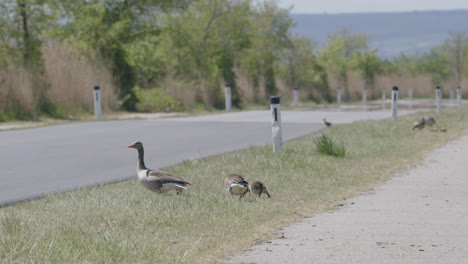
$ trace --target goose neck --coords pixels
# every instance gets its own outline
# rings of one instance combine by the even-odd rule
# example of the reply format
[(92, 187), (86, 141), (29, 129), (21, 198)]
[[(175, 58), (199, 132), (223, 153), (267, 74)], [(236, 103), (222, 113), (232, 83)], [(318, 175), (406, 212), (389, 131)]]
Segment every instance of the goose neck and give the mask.
[(142, 149), (138, 149), (138, 170), (144, 170), (148, 168), (145, 166), (144, 159), (144, 150)]

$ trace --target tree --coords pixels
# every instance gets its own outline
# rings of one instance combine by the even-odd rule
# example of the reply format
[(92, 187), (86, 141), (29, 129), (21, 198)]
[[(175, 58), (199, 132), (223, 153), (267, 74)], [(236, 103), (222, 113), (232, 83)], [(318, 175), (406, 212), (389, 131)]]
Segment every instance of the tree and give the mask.
[(441, 52), (444, 53), (455, 76), (456, 86), (460, 86), (462, 81), (465, 69), (465, 64), (468, 57), (468, 35), (464, 32), (453, 32), (449, 34), (449, 38), (445, 40), (445, 42), (441, 48)]
[(52, 21), (54, 17), (54, 9), (56, 2), (52, 0), (5, 0), (0, 3), (0, 27), (2, 28), (3, 38), (1, 46), (6, 55), (13, 59), (16, 63), (34, 71), (40, 71), (42, 67), (41, 46), (44, 39), (44, 31), (52, 26)]
[(318, 64), (318, 60), (313, 52), (315, 47), (315, 43), (308, 39), (302, 38), (294, 38), (290, 40), (292, 44), (290, 48), (284, 48), (280, 57), (280, 76), (285, 80), (287, 80), (291, 88), (316, 88), (319, 95), (327, 100), (331, 101), (325, 70)]
[(394, 71), (395, 73), (399, 75), (408, 74), (412, 77), (416, 76), (418, 73), (417, 66), (419, 58), (417, 55), (409, 56), (402, 53), (397, 57), (393, 59), (392, 58), (392, 63), (395, 67), (395, 69), (389, 69)]
[(160, 30), (157, 24), (157, 15), (168, 9), (185, 7), (187, 2), (181, 0), (177, 1), (161, 0), (137, 1), (121, 0), (123, 1), (107, 0), (89, 0), (76, 3), (76, 1), (68, 0), (61, 3), (64, 10), (68, 11), (69, 23), (58, 34), (81, 42), (93, 49), (97, 49), (103, 57), (107, 59), (111, 62), (112, 72), (119, 85), (123, 108), (127, 110), (135, 110), (136, 97), (132, 91), (132, 89), (136, 82), (136, 74), (134, 69), (127, 59), (127, 53), (126, 46), (145, 38), (150, 35), (158, 35)]
[(419, 60), (417, 66), (419, 73), (427, 74), (431, 76), (432, 83), (435, 85), (439, 85), (450, 77), (452, 73), (447, 59), (441, 55), (440, 48), (433, 48), (431, 51), (423, 55)]
[[(289, 35), (290, 29), (294, 24), (288, 14), (288, 10), (279, 9), (273, 1), (266, 1), (258, 5), (251, 17), (251, 46), (242, 53), (241, 62), (242, 67), (249, 75), (252, 80), (255, 88), (260, 85), (260, 80), (264, 79), (265, 85), (263, 93), (266, 98), (277, 93), (276, 80), (276, 66), (280, 56), (281, 50), (291, 48), (291, 40)], [(263, 101), (260, 97), (256, 99)]]
[(325, 67), (329, 71), (334, 75), (338, 82), (340, 87), (343, 87), (345, 92), (345, 98), (349, 100), (350, 96), (348, 86), (348, 72), (351, 66), (351, 60), (356, 52), (367, 49), (367, 40), (364, 35), (356, 34), (351, 34), (347, 28), (343, 28), (329, 36), (329, 40), (326, 47), (319, 53), (319, 60)]
[(352, 66), (360, 72), (363, 77), (365, 81), (365, 85), (364, 89), (368, 90), (369, 89), (373, 90), (375, 81), (375, 75), (382, 72), (382, 63), (380, 59), (376, 56), (377, 50), (375, 49), (369, 52), (365, 51), (357, 51), (354, 56), (352, 62)]

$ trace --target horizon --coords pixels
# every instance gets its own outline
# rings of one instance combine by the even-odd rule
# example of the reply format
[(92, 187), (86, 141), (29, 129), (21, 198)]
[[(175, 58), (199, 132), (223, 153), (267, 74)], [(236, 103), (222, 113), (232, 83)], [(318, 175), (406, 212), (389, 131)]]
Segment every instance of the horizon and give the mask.
[[(406, 12), (429, 11), (443, 11), (468, 9), (468, 1), (464, 0), (447, 0), (443, 1), (435, 0), (414, 0), (410, 1), (404, 0), (381, 0), (377, 3), (372, 0), (352, 0), (348, 1), (334, 0), (329, 0), (325, 2), (312, 0), (272, 0), (276, 2), (279, 7), (289, 9), (291, 13), (298, 14), (298, 13), (311, 14), (335, 14), (358, 13), (379, 13)], [(269, 0), (260, 0), (263, 1), (271, 1)]]
[(460, 8), (462, 9), (458, 9), (432, 10), (434, 9), (428, 10), (423, 10), (403, 11), (379, 11), (371, 12), (373, 11), (367, 12), (352, 12), (332, 13), (328, 12), (316, 13), (294, 12), (290, 12), (290, 14), (299, 15), (346, 15), (375, 14), (394, 14), (411, 13), (415, 13), (436, 12), (443, 12), (464, 11), (468, 11), (468, 8)]
[(322, 14), (300, 13), (290, 13), (289, 15), (295, 23), (295, 27), (292, 28), (293, 35), (299, 36), (313, 40), (316, 44), (318, 49), (324, 48), (328, 40), (329, 35), (344, 27), (348, 28), (352, 33), (359, 34), (365, 34), (368, 40), (368, 44), (371, 49), (377, 48), (379, 57), (386, 58), (390, 58), (398, 56), (402, 53), (409, 55), (422, 54), (428, 52), (432, 48), (443, 43), (451, 31), (468, 33), (468, 9), (459, 9), (455, 10), (437, 10), (406, 12), (381, 12), (359, 13)]

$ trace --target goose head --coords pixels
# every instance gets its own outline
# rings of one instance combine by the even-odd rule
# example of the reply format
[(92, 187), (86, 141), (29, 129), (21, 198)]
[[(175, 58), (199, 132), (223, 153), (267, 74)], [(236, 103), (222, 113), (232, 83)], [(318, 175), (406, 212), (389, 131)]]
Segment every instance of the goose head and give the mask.
[(137, 141), (138, 142), (135, 142), (127, 147), (129, 148), (133, 148), (138, 150), (142, 150), (143, 148), (143, 144), (141, 142)]

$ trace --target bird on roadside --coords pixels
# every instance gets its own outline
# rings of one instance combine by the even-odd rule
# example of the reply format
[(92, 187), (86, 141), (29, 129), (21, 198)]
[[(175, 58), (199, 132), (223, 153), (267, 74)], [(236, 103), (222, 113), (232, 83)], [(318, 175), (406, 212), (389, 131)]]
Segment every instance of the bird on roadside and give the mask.
[(184, 190), (188, 188), (189, 182), (180, 177), (172, 175), (166, 172), (162, 171), (152, 170), (146, 167), (144, 161), (144, 150), (142, 142), (136, 142), (128, 146), (128, 148), (135, 148), (138, 152), (138, 160), (137, 171), (138, 179), (143, 186), (150, 190), (159, 194), (164, 193), (171, 190), (176, 190), (177, 194), (179, 194)]
[(419, 130), (423, 129), (425, 126), (425, 121), (423, 117), (422, 119), (415, 122), (413, 127), (412, 130), (418, 129)]
[(425, 117), (424, 120), (425, 125), (431, 126), (432, 127), (436, 122), (434, 118), (432, 117)]
[(443, 132), (447, 132), (447, 128), (442, 128), (438, 131)]
[(268, 198), (271, 198), (271, 196), (268, 191), (266, 185), (259, 181), (254, 181), (256, 182), (252, 183), (250, 188), (252, 193), (254, 194), (258, 194), (259, 198), (264, 193), (266, 194)]
[(329, 127), (333, 124), (332, 123), (325, 120), (327, 119), (323, 118), (323, 121), (326, 126)]
[(225, 186), (227, 190), (231, 196), (232, 197), (235, 195), (239, 195), (239, 199), (243, 198), (247, 192), (250, 192), (249, 185), (245, 176), (244, 175), (236, 174), (230, 174), (224, 179)]

